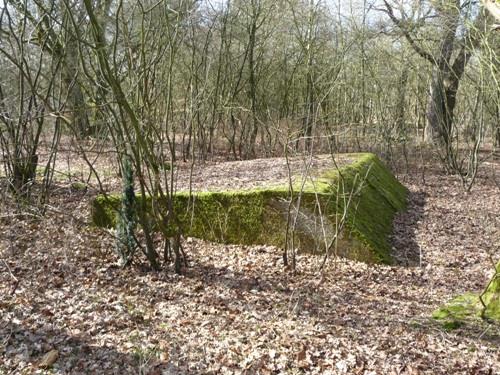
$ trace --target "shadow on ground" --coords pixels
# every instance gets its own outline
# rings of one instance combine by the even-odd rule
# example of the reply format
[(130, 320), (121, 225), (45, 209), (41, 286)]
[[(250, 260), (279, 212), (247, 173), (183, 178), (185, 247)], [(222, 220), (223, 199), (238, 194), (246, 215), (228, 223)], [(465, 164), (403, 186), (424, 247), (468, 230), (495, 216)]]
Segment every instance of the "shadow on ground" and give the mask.
[(415, 192), (410, 192), (408, 196), (408, 206), (407, 210), (397, 215), (394, 221), (393, 234), (391, 239), (392, 249), (392, 256), (395, 261), (395, 265), (411, 267), (415, 267), (422, 266), (422, 250), (416, 238), (418, 227), (423, 219), (427, 193), (420, 191)]

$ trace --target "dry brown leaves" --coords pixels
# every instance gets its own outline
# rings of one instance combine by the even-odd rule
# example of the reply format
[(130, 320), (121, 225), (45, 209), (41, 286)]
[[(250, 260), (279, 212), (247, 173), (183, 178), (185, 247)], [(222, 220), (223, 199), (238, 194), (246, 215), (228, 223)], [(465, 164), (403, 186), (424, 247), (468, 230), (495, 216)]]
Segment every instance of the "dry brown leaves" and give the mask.
[[(154, 273), (140, 263), (129, 269), (120, 269), (114, 265), (113, 240), (107, 233), (87, 226), (89, 196), (62, 185), (52, 200), (53, 209), (42, 219), (15, 217), (7, 207), (3, 208), (0, 228), (0, 373), (149, 374), (487, 374), (500, 373), (499, 326), (485, 324), (467, 326), (449, 333), (429, 318), (432, 311), (453, 295), (469, 290), (481, 290), (491, 273), (489, 254), (493, 252), (494, 230), (498, 229), (500, 206), (498, 189), (487, 176), (482, 176), (470, 195), (465, 195), (456, 179), (432, 172), (427, 174), (425, 184), (417, 177), (408, 176), (407, 183), (412, 192), (409, 212), (399, 216), (395, 225), (394, 251), (401, 264), (394, 266), (373, 266), (346, 260), (331, 261), (323, 276), (318, 275), (319, 258), (299, 255), (297, 275), (284, 271), (279, 249), (263, 246), (247, 247), (213, 244), (189, 238), (183, 243), (190, 257), (190, 265), (180, 277), (169, 269)], [(52, 350), (59, 354), (46, 366), (40, 366)]]

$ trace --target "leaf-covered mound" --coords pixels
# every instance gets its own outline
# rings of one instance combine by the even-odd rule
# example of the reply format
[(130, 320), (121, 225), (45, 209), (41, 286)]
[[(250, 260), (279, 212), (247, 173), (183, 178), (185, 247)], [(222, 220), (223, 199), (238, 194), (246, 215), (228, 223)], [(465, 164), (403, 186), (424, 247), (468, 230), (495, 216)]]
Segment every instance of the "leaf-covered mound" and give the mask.
[[(343, 215), (347, 217), (346, 222), (337, 244), (337, 253), (346, 257), (368, 262), (391, 263), (388, 237), (392, 230), (392, 222), (395, 214), (406, 207), (407, 191), (374, 154), (365, 153), (348, 155), (354, 161), (337, 169), (332, 165), (330, 169), (319, 172), (312, 170), (307, 175), (295, 176), (292, 189), (286, 184), (269, 188), (258, 187), (249, 190), (202, 192), (188, 193), (179, 191), (174, 197), (174, 210), (178, 219), (176, 224), (184, 235), (216, 242), (250, 245), (268, 244), (284, 248), (288, 217), (295, 223), (294, 246), (305, 252), (322, 252), (330, 244), (337, 233)], [(119, 195), (99, 195), (92, 201), (92, 221), (97, 226), (114, 227), (121, 199)], [(152, 200), (147, 196), (146, 206), (151, 210)], [(172, 231), (179, 229), (171, 226)]]

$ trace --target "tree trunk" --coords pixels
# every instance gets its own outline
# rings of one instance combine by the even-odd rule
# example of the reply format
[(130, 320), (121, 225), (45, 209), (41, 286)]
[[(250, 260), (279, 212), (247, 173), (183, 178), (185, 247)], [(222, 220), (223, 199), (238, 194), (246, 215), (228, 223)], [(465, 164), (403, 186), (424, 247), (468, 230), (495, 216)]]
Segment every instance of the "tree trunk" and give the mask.
[(449, 97), (450, 93), (446, 88), (446, 84), (443, 78), (443, 74), (438, 67), (435, 67), (433, 73), (427, 107), (427, 121), (425, 129), (425, 142), (435, 144), (446, 146), (450, 141), (453, 117), (453, 108), (450, 108), (448, 104), (452, 102)]
[(306, 152), (311, 151), (312, 145), (312, 139), (314, 118), (315, 114), (314, 91), (314, 84), (312, 74), (313, 73), (309, 71), (307, 79), (307, 110), (303, 125), (303, 134), (305, 138), (304, 146)]
[(495, 148), (500, 148), (500, 91), (498, 92), (497, 93), (497, 102), (496, 121), (496, 125), (494, 131), (495, 135), (494, 136), (494, 144)]
[(251, 118), (250, 137), (246, 140), (248, 143), (245, 157), (247, 158), (255, 156), (255, 146), (258, 128), (256, 109), (257, 97), (256, 88), (255, 65), (255, 50), (256, 42), (257, 20), (258, 14), (256, 9), (256, 5), (252, 2), (252, 23), (250, 27), (249, 40), (249, 56), (248, 60), (249, 70), (249, 92), (251, 103)]
[[(453, 121), (454, 99), (450, 100), (450, 93), (447, 89), (452, 86), (450, 80), (456, 80), (457, 89), (459, 77), (454, 74), (451, 59), (454, 47), (459, 18), (458, 2), (452, 0), (437, 8), (440, 15), (442, 35), (441, 36), (442, 40), (439, 47), (439, 52), (434, 60), (434, 64), (427, 108), (427, 122), (425, 132), (425, 139), (428, 143), (432, 143), (445, 146), (449, 145)], [(449, 103), (453, 102), (453, 106), (449, 107)]]
[(454, 116), (454, 111), (456, 104), (456, 100), (461, 78), (472, 55), (472, 51), (463, 45), (452, 65), (449, 61), (444, 64), (439, 64), (434, 67), (430, 92), (427, 110), (427, 122), (425, 132), (425, 139), (428, 143), (432, 143), (447, 147), (451, 146)]

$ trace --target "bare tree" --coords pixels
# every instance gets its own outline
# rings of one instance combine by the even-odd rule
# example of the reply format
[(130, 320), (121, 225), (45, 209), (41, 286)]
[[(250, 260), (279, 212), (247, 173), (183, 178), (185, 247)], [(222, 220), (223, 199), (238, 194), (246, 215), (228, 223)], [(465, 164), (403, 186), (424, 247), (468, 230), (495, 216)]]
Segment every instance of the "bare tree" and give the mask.
[[(384, 0), (386, 13), (402, 33), (415, 52), (430, 63), (432, 67), (432, 74), (427, 107), (427, 123), (425, 137), (427, 141), (444, 147), (447, 164), (454, 170), (459, 170), (452, 148), (454, 125), (454, 114), (459, 86), (467, 65), (482, 39), (487, 25), (487, 20), (484, 12), (471, 9), (470, 3), (466, 2), (462, 3), (458, 0), (451, 0), (420, 5), (409, 9), (403, 4), (398, 7), (398, 16), (394, 6), (389, 1)], [(440, 36), (431, 48), (418, 42), (416, 32), (423, 32), (422, 27), (432, 23)]]
[[(0, 56), (3, 62), (5, 78), (0, 81), (0, 147), (6, 172), (9, 179), (11, 189), (17, 198), (29, 198), (40, 160), (40, 144), (43, 136), (51, 130), (52, 138), (45, 152), (46, 167), (43, 174), (42, 190), (39, 196), (42, 202), (46, 199), (47, 188), (52, 178), (51, 166), (54, 160), (61, 129), (61, 118), (48, 122), (48, 108), (57, 108), (61, 111), (64, 106), (65, 98), (57, 95), (58, 75), (61, 59), (44, 56), (44, 50), (48, 40), (42, 37), (37, 44), (32, 43), (32, 36), (36, 31), (30, 23), (26, 3), (21, 5), (7, 1), (0, 11)], [(41, 13), (41, 19), (47, 17), (47, 13)]]

